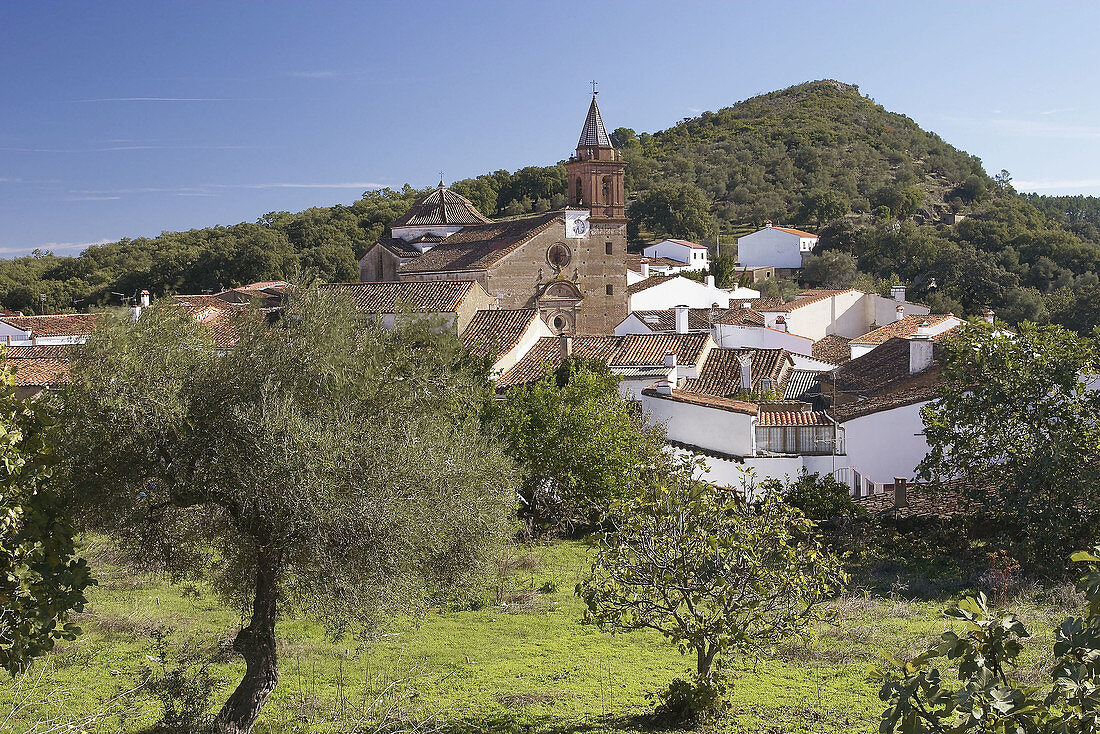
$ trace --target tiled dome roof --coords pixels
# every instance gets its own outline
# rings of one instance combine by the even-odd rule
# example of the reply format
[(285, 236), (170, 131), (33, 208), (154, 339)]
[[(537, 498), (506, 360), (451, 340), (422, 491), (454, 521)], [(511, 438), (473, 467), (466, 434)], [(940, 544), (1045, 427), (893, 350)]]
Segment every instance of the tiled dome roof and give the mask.
[(606, 129), (594, 95), (578, 142), (578, 147), (613, 147)]
[(469, 225), (490, 223), (490, 220), (478, 211), (471, 201), (446, 188), (441, 180), (439, 187), (418, 201), (401, 217), (390, 226), (394, 227), (417, 226)]

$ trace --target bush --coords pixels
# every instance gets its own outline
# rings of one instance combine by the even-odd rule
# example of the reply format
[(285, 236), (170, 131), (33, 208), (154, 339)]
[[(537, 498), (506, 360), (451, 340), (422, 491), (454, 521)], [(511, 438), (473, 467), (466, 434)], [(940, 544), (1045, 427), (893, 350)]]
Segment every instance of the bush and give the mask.
[(679, 678), (672, 681), (668, 687), (657, 694), (657, 704), (655, 710), (657, 717), (670, 722), (696, 725), (713, 723), (730, 709), (727, 686), (722, 679), (701, 678), (695, 677), (693, 683)]

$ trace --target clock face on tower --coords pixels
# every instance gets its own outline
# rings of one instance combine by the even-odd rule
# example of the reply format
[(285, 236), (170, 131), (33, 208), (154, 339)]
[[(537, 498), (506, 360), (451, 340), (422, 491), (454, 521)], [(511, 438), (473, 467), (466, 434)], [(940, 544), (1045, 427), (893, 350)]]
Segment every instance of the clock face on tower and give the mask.
[(573, 221), (572, 226), (572, 231), (575, 236), (582, 237), (588, 232), (589, 224), (587, 220), (579, 218)]

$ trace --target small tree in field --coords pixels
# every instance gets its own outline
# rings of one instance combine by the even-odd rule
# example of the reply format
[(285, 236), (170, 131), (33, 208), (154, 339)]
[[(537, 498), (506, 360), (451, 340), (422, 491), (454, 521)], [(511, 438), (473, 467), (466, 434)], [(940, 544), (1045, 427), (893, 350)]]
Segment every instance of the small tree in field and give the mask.
[(495, 411), (508, 454), (518, 463), (521, 475), (521, 515), (532, 529), (565, 527), (598, 521), (611, 505), (630, 496), (644, 469), (661, 457), (661, 432), (645, 426), (643, 419), (619, 393), (618, 378), (602, 363), (569, 357), (553, 372), (533, 383), (512, 387)]
[(314, 616), (336, 633), (355, 627), (370, 633), (387, 610), (407, 614), (470, 589), (491, 564), (494, 550), (507, 535), (513, 495), (512, 465), (482, 428), (481, 417), (492, 394), (483, 372), (473, 369), (455, 337), (417, 323), (390, 333), (358, 319), (352, 306), (332, 294), (296, 290), (277, 323), (268, 323), (258, 311), (249, 311), (236, 325), (237, 340), (219, 353), (206, 327), (173, 307), (153, 306), (136, 323), (110, 322), (88, 342), (75, 366), (63, 418), (69, 486), (91, 521), (125, 541), (138, 557), (179, 577), (208, 578), (249, 620), (232, 644), (245, 661), (245, 675), (216, 718), (219, 731), (248, 733), (278, 681), (275, 624), (282, 609)]
[(681, 653), (695, 653), (697, 674), (691, 691), (679, 680), (665, 694), (667, 710), (685, 716), (702, 719), (723, 709), (725, 680), (720, 660), (723, 654), (765, 650), (788, 636), (807, 632), (819, 615), (819, 604), (847, 582), (839, 561), (811, 536), (812, 522), (772, 494), (751, 505), (736, 488), (717, 487), (693, 478), (685, 467), (642, 490), (635, 499), (617, 508), (613, 529), (601, 536), (590, 575), (577, 586), (577, 593), (587, 604), (589, 613), (603, 631), (618, 632), (653, 629), (677, 644)]
[(0, 667), (17, 676), (34, 658), (48, 652), (59, 639), (74, 640), (80, 629), (67, 620), (71, 611), (81, 612), (85, 601), (84, 590), (94, 583), (86, 563), (76, 556), (72, 527), (63, 513), (63, 506), (50, 480), (56, 460), (52, 442), (56, 420), (52, 411), (42, 401), (26, 402), (17, 398), (13, 373), (10, 368), (0, 370)]

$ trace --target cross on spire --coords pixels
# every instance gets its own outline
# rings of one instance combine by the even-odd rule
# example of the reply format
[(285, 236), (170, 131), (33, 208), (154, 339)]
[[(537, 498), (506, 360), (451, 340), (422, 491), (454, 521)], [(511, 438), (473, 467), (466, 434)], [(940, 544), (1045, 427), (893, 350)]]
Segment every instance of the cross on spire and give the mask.
[(444, 173), (441, 169), (440, 173), (440, 177), (439, 188), (445, 188), (444, 181)]
[(592, 86), (592, 90), (593, 96), (597, 95), (599, 91), (595, 90), (598, 83), (596, 80), (591, 80), (590, 83)]

